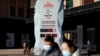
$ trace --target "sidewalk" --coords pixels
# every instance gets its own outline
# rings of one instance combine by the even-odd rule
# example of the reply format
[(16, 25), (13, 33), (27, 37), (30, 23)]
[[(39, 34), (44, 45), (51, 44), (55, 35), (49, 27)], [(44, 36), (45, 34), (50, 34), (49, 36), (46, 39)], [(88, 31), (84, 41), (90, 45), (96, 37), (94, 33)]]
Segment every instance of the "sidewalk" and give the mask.
[[(81, 52), (82, 56), (87, 56), (87, 51), (86, 50), (82, 50)], [(93, 54), (90, 56), (100, 56), (100, 52), (99, 54), (95, 53), (91, 53)]]
[[(23, 49), (0, 49), (0, 56), (23, 56)], [(81, 52), (82, 56), (87, 56), (87, 51), (86, 50), (82, 50)], [(100, 56), (100, 54), (93, 54), (95, 55), (90, 55), (93, 56)]]
[(0, 49), (0, 54), (23, 54), (23, 49)]

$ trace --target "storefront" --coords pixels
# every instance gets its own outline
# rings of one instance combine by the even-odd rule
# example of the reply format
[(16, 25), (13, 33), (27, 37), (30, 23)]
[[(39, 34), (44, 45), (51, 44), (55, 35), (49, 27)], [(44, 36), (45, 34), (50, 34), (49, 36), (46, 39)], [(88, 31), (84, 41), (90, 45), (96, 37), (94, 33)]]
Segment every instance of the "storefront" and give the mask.
[[(98, 27), (99, 21), (98, 23), (98, 18), (100, 18), (99, 14), (100, 16), (100, 6), (99, 8), (100, 4), (99, 2), (95, 3), (94, 3), (87, 5), (74, 8), (65, 10), (64, 21), (63, 27), (63, 31), (66, 31), (68, 36), (67, 37), (68, 39), (70, 35), (70, 37), (75, 35), (71, 33), (72, 32), (75, 33), (77, 45), (78, 43), (80, 47), (80, 44), (83, 49), (84, 47), (87, 43), (88, 40), (91, 41), (91, 42), (95, 47), (96, 45), (95, 49), (100, 50), (99, 45), (100, 47), (100, 43), (99, 38), (100, 40), (99, 35), (99, 31)], [(70, 32), (68, 31), (72, 31)]]
[(12, 19), (8, 18), (0, 18), (0, 41), (1, 45), (0, 43), (0, 48), (5, 48), (3, 49), (8, 48), (22, 48), (23, 41), (26, 40), (30, 42), (32, 42), (31, 45), (32, 46), (33, 45), (35, 40), (34, 39), (34, 26), (33, 22), (31, 23), (27, 23), (27, 25), (25, 20)]

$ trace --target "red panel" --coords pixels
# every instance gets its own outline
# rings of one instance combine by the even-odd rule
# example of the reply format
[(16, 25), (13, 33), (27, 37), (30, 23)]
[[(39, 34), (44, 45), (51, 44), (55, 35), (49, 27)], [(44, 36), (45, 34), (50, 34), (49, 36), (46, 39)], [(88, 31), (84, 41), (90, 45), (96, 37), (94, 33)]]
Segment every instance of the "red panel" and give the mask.
[(46, 37), (49, 36), (53, 36), (50, 34), (46, 34), (45, 38)]
[(52, 34), (53, 37), (57, 37), (57, 34)]

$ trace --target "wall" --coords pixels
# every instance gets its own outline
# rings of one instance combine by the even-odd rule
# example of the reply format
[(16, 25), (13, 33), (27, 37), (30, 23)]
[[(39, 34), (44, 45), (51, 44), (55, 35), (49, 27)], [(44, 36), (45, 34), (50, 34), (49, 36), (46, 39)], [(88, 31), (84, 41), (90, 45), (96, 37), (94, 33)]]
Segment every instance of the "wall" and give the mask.
[(94, 2), (100, 2), (100, 0), (94, 0)]
[(23, 10), (24, 14), (23, 12), (24, 16), (22, 17), (27, 18), (27, 9), (30, 9), (31, 11), (30, 4), (30, 0), (0, 0), (0, 16), (10, 16), (10, 8), (13, 7), (15, 8), (15, 16), (18, 17), (19, 17), (18, 14), (18, 8), (23, 8)]
[(82, 5), (82, 0), (73, 0), (73, 7), (77, 7)]
[(83, 3), (84, 5), (89, 4), (94, 2), (94, 0), (83, 0)]

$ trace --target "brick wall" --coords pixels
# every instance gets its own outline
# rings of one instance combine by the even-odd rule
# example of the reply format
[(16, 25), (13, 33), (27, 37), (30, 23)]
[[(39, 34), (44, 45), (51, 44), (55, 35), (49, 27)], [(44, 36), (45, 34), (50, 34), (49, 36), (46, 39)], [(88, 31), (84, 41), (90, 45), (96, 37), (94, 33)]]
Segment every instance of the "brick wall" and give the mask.
[[(26, 18), (27, 18), (27, 9), (29, 9), (30, 11), (28, 12), (31, 12), (30, 3), (30, 0), (0, 0), (0, 16), (12, 16), (10, 15), (11, 9), (10, 11), (11, 7), (14, 7), (15, 9), (15, 17), (19, 17), (18, 14), (18, 8), (23, 8), (23, 17)], [(30, 17), (32, 17), (31, 15)]]

